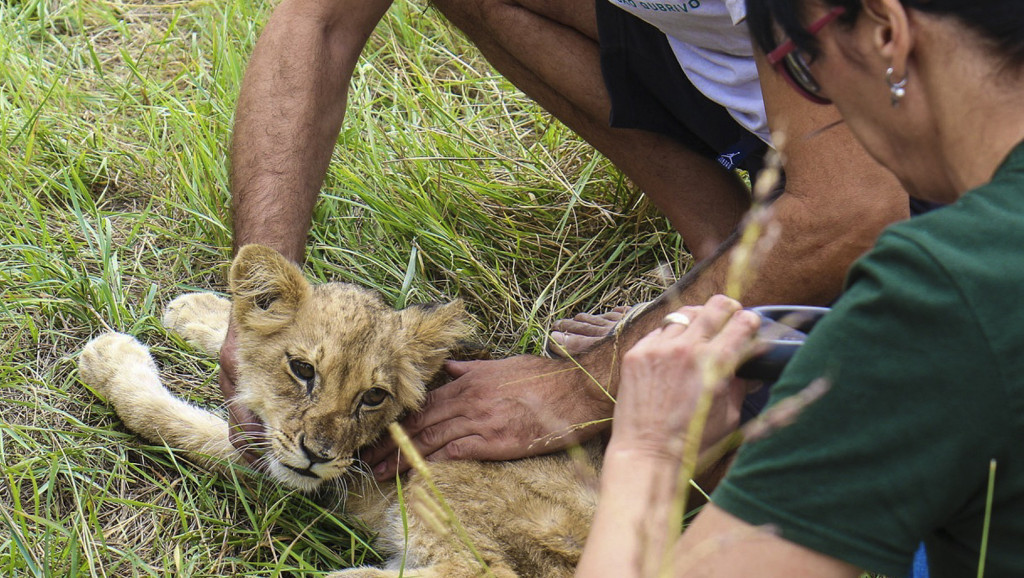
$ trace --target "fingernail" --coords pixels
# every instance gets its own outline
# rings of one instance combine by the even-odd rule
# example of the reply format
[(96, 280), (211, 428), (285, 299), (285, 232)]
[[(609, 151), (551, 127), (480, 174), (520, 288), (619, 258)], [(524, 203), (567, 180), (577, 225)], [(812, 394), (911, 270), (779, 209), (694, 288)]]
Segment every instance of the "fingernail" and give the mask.
[(373, 468), (373, 472), (375, 476), (380, 476), (386, 471), (387, 467), (387, 462), (385, 461), (377, 465)]
[(550, 339), (560, 344), (564, 342), (565, 338), (565, 334), (561, 332), (557, 331), (552, 331), (550, 334)]

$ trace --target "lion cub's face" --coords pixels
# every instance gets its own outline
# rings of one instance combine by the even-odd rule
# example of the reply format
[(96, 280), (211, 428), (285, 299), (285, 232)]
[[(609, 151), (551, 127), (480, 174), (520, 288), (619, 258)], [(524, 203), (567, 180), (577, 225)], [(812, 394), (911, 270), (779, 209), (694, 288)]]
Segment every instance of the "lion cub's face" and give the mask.
[(351, 284), (335, 283), (311, 286), (296, 266), (271, 249), (253, 245), (242, 247), (231, 268), (232, 316), (238, 335), (237, 399), (263, 420), (267, 431), (266, 457), (271, 475), (287, 485), (306, 490), (344, 474), (353, 463), (356, 451), (376, 440), (385, 428), (405, 413), (419, 408), (425, 396), (424, 384), (439, 371), (446, 354), (468, 332), (461, 301), (439, 306), (415, 306), (398, 312), (386, 306), (376, 293)]

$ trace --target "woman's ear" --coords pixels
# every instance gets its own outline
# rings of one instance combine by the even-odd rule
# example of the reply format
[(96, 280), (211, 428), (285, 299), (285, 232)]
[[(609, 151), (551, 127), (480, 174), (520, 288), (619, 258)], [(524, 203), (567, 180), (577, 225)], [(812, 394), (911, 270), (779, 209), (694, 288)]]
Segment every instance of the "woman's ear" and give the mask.
[(264, 334), (269, 334), (277, 331), (292, 321), (301, 303), (312, 290), (299, 268), (276, 251), (268, 247), (257, 245), (246, 245), (240, 249), (229, 272), (229, 284), (232, 297), (232, 317), (240, 327)]
[(872, 48), (888, 66), (893, 68), (896, 75), (901, 78), (905, 76), (908, 57), (912, 43), (912, 33), (909, 17), (906, 9), (899, 0), (863, 0), (863, 13), (864, 25), (871, 26), (871, 36)]

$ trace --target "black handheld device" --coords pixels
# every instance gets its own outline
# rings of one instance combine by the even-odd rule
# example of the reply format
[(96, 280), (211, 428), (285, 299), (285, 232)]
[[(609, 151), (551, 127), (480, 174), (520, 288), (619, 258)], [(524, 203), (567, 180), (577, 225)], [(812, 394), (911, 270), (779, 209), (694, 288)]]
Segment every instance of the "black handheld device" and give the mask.
[(766, 346), (761, 352), (741, 365), (736, 372), (737, 377), (760, 380), (770, 382), (777, 380), (785, 366), (802, 344), (814, 325), (831, 309), (824, 307), (796, 306), (775, 305), (750, 308), (762, 317), (762, 324), (756, 339)]

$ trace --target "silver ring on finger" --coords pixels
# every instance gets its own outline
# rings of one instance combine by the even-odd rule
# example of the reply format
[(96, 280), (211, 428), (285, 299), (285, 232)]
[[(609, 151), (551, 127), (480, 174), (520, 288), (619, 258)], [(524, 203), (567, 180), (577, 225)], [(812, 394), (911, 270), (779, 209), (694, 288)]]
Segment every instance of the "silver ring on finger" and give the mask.
[(683, 326), (684, 328), (689, 326), (692, 321), (688, 316), (680, 312), (671, 312), (664, 317), (662, 323), (663, 327), (667, 326), (671, 324), (675, 324)]

